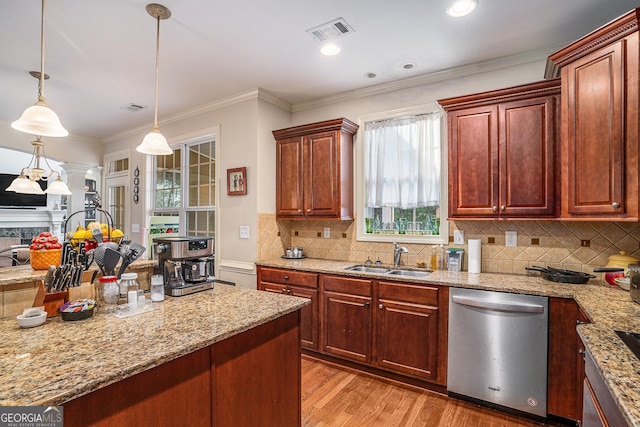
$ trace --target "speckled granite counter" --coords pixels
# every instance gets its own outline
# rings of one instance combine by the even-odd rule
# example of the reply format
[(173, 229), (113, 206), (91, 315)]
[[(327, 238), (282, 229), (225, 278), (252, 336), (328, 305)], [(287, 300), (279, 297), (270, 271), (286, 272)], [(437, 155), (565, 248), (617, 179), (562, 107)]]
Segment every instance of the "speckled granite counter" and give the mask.
[(297, 310), (308, 303), (306, 299), (237, 288), (216, 283), (215, 289), (178, 298), (167, 297), (163, 302), (153, 303), (154, 311), (123, 319), (107, 314), (97, 314), (86, 320), (74, 322), (64, 322), (59, 317), (48, 319), (44, 325), (29, 329), (20, 329), (15, 319), (0, 320), (0, 405), (58, 405), (220, 341)]
[(640, 362), (615, 333), (614, 329), (640, 333), (640, 305), (631, 301), (629, 293), (618, 288), (611, 287), (601, 280), (591, 279), (587, 285), (570, 285), (556, 283), (544, 280), (537, 275), (512, 275), (485, 273), (478, 274), (458, 273), (451, 273), (447, 271), (435, 271), (426, 277), (420, 278), (407, 276), (391, 278), (387, 275), (346, 271), (343, 269), (357, 263), (314, 259), (290, 260), (279, 258), (259, 261), (258, 265), (359, 277), (366, 276), (400, 280), (407, 282), (432, 284), (567, 298), (574, 298), (591, 319), (592, 323), (578, 326), (578, 331), (584, 343), (590, 352), (611, 393), (630, 425), (640, 427)]

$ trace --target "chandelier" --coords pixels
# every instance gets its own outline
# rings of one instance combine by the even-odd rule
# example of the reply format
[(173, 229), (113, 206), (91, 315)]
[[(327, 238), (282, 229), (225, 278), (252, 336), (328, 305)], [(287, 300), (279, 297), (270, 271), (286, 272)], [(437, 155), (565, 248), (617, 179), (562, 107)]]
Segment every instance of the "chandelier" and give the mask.
[[(33, 154), (28, 166), (22, 169), (20, 175), (12, 181), (11, 185), (5, 190), (18, 193), (31, 194), (51, 194), (70, 195), (71, 193), (67, 186), (61, 179), (60, 173), (52, 169), (45, 156), (44, 149), (44, 144), (40, 141), (40, 136), (36, 136), (36, 141), (32, 141), (33, 149)], [(38, 182), (40, 180), (49, 182), (47, 189), (43, 191)], [(42, 158), (49, 170), (42, 169), (41, 164)]]

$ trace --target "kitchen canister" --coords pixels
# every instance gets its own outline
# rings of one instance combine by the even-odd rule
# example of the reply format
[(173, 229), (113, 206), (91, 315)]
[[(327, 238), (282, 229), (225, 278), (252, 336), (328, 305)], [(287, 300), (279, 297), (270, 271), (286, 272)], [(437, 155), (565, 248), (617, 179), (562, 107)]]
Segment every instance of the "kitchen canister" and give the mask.
[(448, 271), (453, 272), (460, 272), (462, 269), (464, 249), (460, 248), (447, 248), (448, 261), (447, 263), (448, 267)]
[(475, 274), (481, 272), (481, 265), (482, 261), (481, 254), (481, 239), (468, 239), (468, 272)]
[(151, 276), (150, 282), (150, 286), (151, 300), (155, 302), (164, 301), (164, 283), (163, 276), (159, 274)]

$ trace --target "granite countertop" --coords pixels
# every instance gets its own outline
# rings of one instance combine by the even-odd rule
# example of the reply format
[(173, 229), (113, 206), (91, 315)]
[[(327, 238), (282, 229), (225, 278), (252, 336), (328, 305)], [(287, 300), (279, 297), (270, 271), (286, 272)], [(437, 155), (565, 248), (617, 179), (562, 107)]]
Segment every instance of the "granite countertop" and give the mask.
[(20, 328), (15, 318), (0, 321), (0, 334), (2, 341), (0, 348), (0, 405), (41, 406), (61, 405), (68, 401), (215, 343), (292, 312), (309, 303), (307, 299), (233, 287), (216, 283), (215, 289), (177, 298), (168, 297), (162, 302), (154, 302), (152, 311), (127, 318), (118, 318), (111, 314), (97, 313), (89, 319), (73, 322), (65, 322), (60, 317), (50, 318), (42, 326), (25, 329)]
[(488, 273), (472, 274), (465, 272), (455, 273), (444, 270), (433, 271), (428, 277), (390, 277), (386, 275), (345, 271), (344, 268), (358, 263), (307, 258), (298, 260), (277, 258), (258, 261), (257, 265), (360, 277), (383, 277), (388, 280), (400, 280), (406, 282), (432, 284), (566, 298), (574, 298), (588, 316), (592, 323), (577, 326), (578, 332), (588, 350), (592, 355), (597, 367), (619, 408), (630, 425), (640, 427), (640, 362), (615, 333), (616, 330), (640, 333), (640, 305), (631, 300), (628, 292), (616, 287), (612, 287), (602, 280), (594, 279), (583, 285), (560, 284), (544, 280), (536, 273), (529, 275), (513, 275)]
[[(0, 267), (0, 287), (2, 286), (39, 280), (44, 280), (47, 270), (35, 270), (29, 265), (16, 266)], [(157, 266), (157, 260), (137, 260), (127, 268), (134, 270), (149, 267)], [(94, 264), (90, 268), (91, 270), (99, 268)]]

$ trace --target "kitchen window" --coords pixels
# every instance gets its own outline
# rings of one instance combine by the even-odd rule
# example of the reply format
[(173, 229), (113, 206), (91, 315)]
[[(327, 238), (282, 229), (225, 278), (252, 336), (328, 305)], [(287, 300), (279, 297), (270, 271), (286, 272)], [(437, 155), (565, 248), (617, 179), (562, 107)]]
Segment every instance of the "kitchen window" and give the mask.
[(358, 240), (373, 241), (390, 241), (424, 243), (444, 243), (448, 234), (446, 215), (446, 180), (444, 176), (446, 158), (442, 136), (444, 116), (435, 104), (418, 108), (400, 110), (360, 118), (360, 129), (357, 148), (358, 170), (358, 188), (356, 200), (358, 209), (357, 232)]
[(216, 164), (215, 159), (216, 139), (214, 134), (183, 143), (176, 147), (171, 155), (154, 157), (155, 172), (154, 201), (154, 216), (178, 216), (180, 224), (180, 233), (191, 236), (210, 237), (215, 237)]

